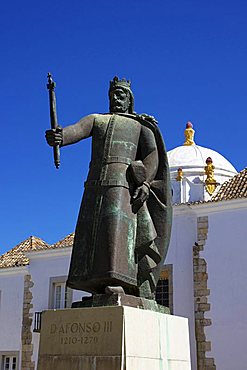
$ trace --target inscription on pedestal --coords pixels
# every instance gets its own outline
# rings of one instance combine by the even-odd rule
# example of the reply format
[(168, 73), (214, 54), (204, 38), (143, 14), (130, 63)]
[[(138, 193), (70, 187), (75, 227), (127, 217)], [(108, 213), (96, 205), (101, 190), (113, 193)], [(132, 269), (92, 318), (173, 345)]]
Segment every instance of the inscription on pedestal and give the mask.
[(46, 339), (41, 342), (41, 353), (54, 354), (58, 353), (59, 350), (64, 354), (84, 354), (88, 355), (102, 353), (102, 349), (108, 353), (109, 352), (116, 354), (121, 352), (122, 338), (122, 309), (116, 313), (112, 308), (93, 309), (84, 308), (82, 309), (47, 311), (45, 312), (41, 330), (46, 333)]
[(59, 335), (59, 340), (60, 344), (65, 345), (71, 345), (79, 343), (84, 345), (91, 344), (99, 344), (99, 334), (111, 333), (113, 329), (113, 325), (112, 321), (91, 321), (93, 322), (87, 321), (89, 322), (78, 322), (66, 323), (59, 325), (53, 322), (50, 326), (50, 334)]

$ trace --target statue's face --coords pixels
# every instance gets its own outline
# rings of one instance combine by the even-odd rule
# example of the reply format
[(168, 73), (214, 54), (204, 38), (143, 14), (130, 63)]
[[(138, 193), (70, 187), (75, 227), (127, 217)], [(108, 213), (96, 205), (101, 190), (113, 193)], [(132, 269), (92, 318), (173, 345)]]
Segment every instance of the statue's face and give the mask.
[(129, 107), (130, 103), (130, 98), (129, 94), (124, 91), (123, 89), (119, 88), (116, 89), (110, 92), (110, 112), (114, 113), (115, 112), (124, 113), (128, 112)]

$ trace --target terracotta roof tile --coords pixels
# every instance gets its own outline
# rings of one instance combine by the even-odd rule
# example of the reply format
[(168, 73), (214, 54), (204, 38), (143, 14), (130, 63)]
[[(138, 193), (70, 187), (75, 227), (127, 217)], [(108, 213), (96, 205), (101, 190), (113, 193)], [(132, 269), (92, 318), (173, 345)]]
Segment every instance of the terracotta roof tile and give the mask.
[(222, 184), (219, 190), (216, 195), (211, 198), (211, 201), (216, 202), (222, 200), (227, 200), (234, 199), (243, 198), (247, 197), (247, 168), (246, 168), (236, 175), (231, 179)]
[(32, 236), (20, 243), (9, 251), (0, 256), (0, 269), (3, 268), (13, 267), (20, 266), (24, 266), (29, 264), (29, 258), (25, 256), (25, 252), (34, 251), (49, 250), (59, 248), (68, 247), (72, 247), (74, 238), (74, 233), (71, 233), (63, 239), (51, 245), (48, 244), (38, 237)]
[(59, 248), (73, 246), (74, 237), (74, 233), (72, 233), (70, 234), (63, 239), (52, 245), (51, 244), (51, 248)]
[(29, 264), (29, 259), (26, 257), (24, 253), (28, 251), (36, 251), (50, 248), (50, 246), (41, 239), (34, 236), (30, 236), (29, 238), (23, 241), (9, 251), (0, 256), (0, 268), (5, 268), (9, 267), (22, 266)]

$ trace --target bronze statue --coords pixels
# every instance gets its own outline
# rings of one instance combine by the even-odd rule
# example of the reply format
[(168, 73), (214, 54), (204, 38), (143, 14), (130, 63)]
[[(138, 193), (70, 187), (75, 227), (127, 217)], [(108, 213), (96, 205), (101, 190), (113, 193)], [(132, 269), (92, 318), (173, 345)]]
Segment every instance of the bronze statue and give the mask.
[(109, 92), (110, 112), (105, 114), (92, 114), (83, 118), (73, 125), (62, 128), (58, 127), (46, 132), (46, 138), (49, 145), (62, 147), (92, 136), (92, 153), (89, 170), (77, 223), (70, 268), (67, 284), (71, 288), (90, 292), (94, 294), (103, 293), (122, 287), (125, 293), (153, 300), (160, 272), (169, 244), (172, 214), (169, 171), (165, 147), (156, 121), (152, 116), (134, 114), (134, 98), (130, 86), (130, 82), (114, 77), (110, 84)]

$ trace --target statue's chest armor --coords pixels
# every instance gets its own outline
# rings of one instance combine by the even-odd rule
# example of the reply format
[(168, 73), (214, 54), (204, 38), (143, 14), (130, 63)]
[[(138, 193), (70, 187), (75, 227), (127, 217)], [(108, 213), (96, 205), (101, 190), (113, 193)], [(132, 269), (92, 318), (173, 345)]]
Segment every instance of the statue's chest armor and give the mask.
[(141, 128), (140, 123), (135, 120), (123, 116), (113, 115), (102, 115), (97, 118), (94, 126), (93, 139), (93, 154), (97, 154), (98, 158), (101, 157), (104, 161), (110, 156), (120, 156), (128, 158), (131, 160), (135, 160), (140, 133)]

